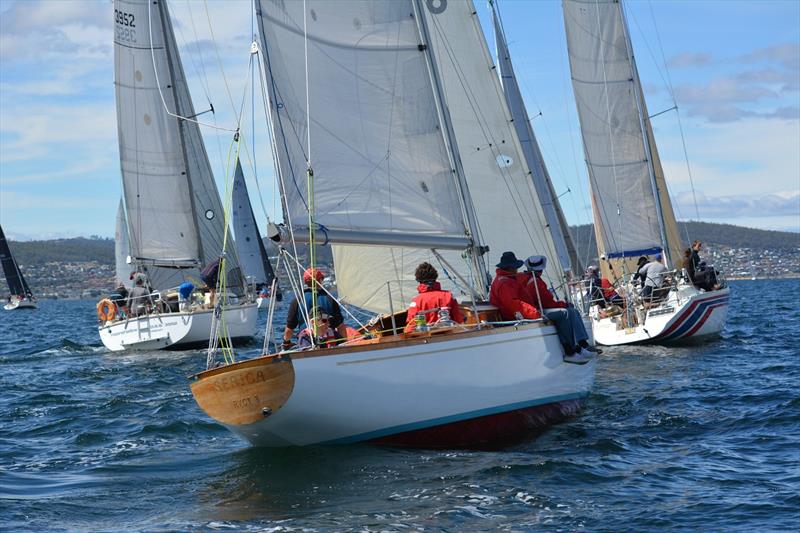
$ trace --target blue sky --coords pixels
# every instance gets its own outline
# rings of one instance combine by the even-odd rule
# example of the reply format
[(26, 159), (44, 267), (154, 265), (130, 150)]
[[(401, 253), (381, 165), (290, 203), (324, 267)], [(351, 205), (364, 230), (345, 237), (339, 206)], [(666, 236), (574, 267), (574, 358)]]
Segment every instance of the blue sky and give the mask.
[[(626, 3), (633, 42), (651, 114), (673, 107), (671, 92), (678, 102), (700, 219), (770, 229), (800, 230), (800, 0), (655, 1), (633, 0)], [(115, 211), (121, 193), (113, 83), (112, 4), (105, 0), (0, 0), (0, 220), (7, 234), (19, 238), (89, 235), (113, 236)], [(499, 4), (516, 69), (532, 117), (535, 130), (568, 219), (572, 224), (590, 222), (587, 180), (570, 82), (560, 2), (553, 0), (500, 0)], [(234, 121), (226, 85), (237, 100), (247, 91), (251, 17), (248, 0), (172, 0), (170, 6), (197, 110), (205, 109), (211, 99), (219, 125), (230, 126)], [(653, 119), (657, 141), (679, 219), (697, 218), (676, 114), (673, 110)], [(261, 193), (253, 205), (263, 227), (265, 212), (275, 217), (277, 203), (263, 111), (257, 107), (255, 121), (246, 120), (243, 128), (259, 179), (245, 162), (251, 196)], [(203, 130), (219, 184), (226, 178), (222, 157), (230, 141), (227, 134)], [(475, 2), (494, 51), (488, 8), (483, 1)]]

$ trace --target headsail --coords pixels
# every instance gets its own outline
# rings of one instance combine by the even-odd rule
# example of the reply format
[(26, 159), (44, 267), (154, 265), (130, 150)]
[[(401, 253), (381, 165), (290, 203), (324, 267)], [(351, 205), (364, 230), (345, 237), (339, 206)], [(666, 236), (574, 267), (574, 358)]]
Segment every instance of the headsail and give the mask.
[[(192, 118), (195, 114), (176, 44), (165, 0), (115, 0), (115, 78), (120, 156), (129, 227), (131, 255), (137, 263), (147, 265), (152, 286), (162, 289), (176, 285), (184, 275), (168, 267), (192, 267), (190, 273), (197, 276), (197, 268), (221, 256), (225, 225), (223, 209), (216, 187), (198, 124), (176, 116)], [(233, 274), (228, 280), (237, 279), (238, 263), (234, 254), (228, 254), (227, 263)]]
[(496, 9), (492, 4), (493, 22), (498, 60), (503, 88), (524, 156), (527, 163), (556, 249), (557, 257), (563, 269), (572, 271), (575, 275), (580, 276), (583, 270), (565, 218), (529, 118), (515, 74), (502, 25)]
[[(670, 240), (677, 237), (676, 225), (669, 204), (669, 197), (652, 137), (637, 70), (634, 61), (621, 4), (618, 0), (564, 0), (563, 7), (573, 85), (580, 121), (591, 187), (596, 234), (600, 253), (611, 259), (632, 258), (665, 250), (671, 262), (677, 261), (680, 242)], [(617, 270), (611, 276), (619, 276), (624, 272)]]
[(120, 199), (116, 220), (115, 237), (115, 255), (116, 277), (117, 283), (121, 283), (128, 288), (132, 287), (132, 281), (129, 277), (133, 266), (128, 263), (128, 258), (130, 254), (129, 238), (127, 222), (124, 207), (123, 200)]
[(28, 296), (31, 292), (29, 287), (16, 261), (11, 253), (9, 245), (1, 226), (0, 227), (0, 263), (1, 263), (10, 294), (22, 297)]
[(275, 274), (271, 265), (256, 222), (241, 165), (237, 159), (232, 192), (232, 217), (238, 255), (244, 273), (248, 279), (252, 278), (258, 288), (264, 285), (269, 286), (275, 278)]

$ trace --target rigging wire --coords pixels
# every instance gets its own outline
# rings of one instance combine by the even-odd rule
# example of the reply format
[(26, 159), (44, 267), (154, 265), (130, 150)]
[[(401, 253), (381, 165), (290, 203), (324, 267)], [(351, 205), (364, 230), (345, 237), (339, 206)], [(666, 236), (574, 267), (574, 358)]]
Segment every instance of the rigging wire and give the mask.
[[(692, 193), (696, 216), (698, 221), (700, 220), (699, 212), (692, 173), (687, 150), (680, 112), (671, 78), (669, 68), (665, 56), (662, 42), (652, 6), (652, 2), (648, 2), (657, 40), (664, 65), (668, 86), (674, 105), (679, 128), (686, 165)], [(687, 239), (689, 239), (688, 234), (688, 226), (687, 229)]]
[(149, 48), (151, 53), (151, 57), (158, 91), (164, 110), (168, 115), (181, 120), (185, 120), (199, 125), (203, 125), (211, 128), (224, 131), (234, 132), (238, 131), (235, 129), (225, 128), (212, 124), (197, 120), (193, 118), (185, 117), (177, 114), (170, 111), (166, 103), (159, 78), (158, 73), (155, 56), (155, 48), (153, 44), (152, 27), (152, 3), (148, 2), (148, 26), (150, 40), (150, 44)]

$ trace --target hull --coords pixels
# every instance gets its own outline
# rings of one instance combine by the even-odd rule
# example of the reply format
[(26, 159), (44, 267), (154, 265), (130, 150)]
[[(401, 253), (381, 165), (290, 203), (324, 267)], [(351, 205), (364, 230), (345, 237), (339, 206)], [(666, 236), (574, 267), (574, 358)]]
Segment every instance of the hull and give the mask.
[(668, 344), (700, 342), (719, 335), (724, 327), (726, 321), (730, 297), (730, 288), (709, 292), (701, 292), (692, 287), (684, 287), (671, 293), (664, 305), (648, 310), (645, 320), (634, 328), (625, 328), (620, 325), (620, 317), (600, 318), (596, 314), (592, 322), (592, 330), (597, 343), (605, 345), (617, 345), (643, 343)]
[[(211, 329), (213, 310), (201, 310), (192, 312), (164, 313), (132, 318), (99, 327), (99, 331), (102, 342), (110, 351), (169, 349), (186, 349), (208, 345)], [(230, 338), (235, 342), (242, 342), (251, 339), (255, 334), (258, 309), (255, 303), (230, 306), (223, 311), (224, 322), (227, 326)]]
[(8, 303), (4, 305), (4, 309), (10, 311), (10, 310), (25, 309), (37, 309), (38, 307), (35, 302), (30, 300), (25, 299), (23, 300), (16, 300)]
[(594, 380), (595, 360), (583, 365), (566, 364), (555, 328), (541, 323), (359, 346), (291, 353), (287, 356), (265, 356), (197, 374), (191, 387), (197, 403), (210, 415), (254, 446), (294, 446), (364, 442), (421, 447), (480, 447), (525, 436), (576, 413), (581, 400), (588, 395)]

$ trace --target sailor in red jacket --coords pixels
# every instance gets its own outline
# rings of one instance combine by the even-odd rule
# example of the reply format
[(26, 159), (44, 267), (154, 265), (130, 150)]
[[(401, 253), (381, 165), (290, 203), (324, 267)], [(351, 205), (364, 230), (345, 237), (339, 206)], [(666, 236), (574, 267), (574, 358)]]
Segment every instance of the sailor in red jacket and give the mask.
[(602, 352), (588, 343), (588, 335), (579, 312), (568, 302), (557, 300), (550, 291), (545, 282), (541, 277), (546, 267), (547, 258), (543, 256), (530, 256), (525, 261), (529, 276), (523, 291), (525, 299), (541, 311), (546, 318), (555, 324), (566, 355), (565, 360), (572, 362), (587, 362), (593, 354)]
[(449, 291), (443, 290), (438, 282), (438, 271), (427, 262), (422, 262), (415, 271), (415, 278), (418, 283), (418, 294), (412, 301), (407, 312), (407, 321), (404, 332), (412, 332), (415, 328), (415, 317), (419, 312), (430, 311), (424, 314), (427, 324), (435, 324), (439, 319), (439, 309), (448, 309), (451, 320), (457, 323), (463, 323), (465, 319), (456, 300)]
[(499, 309), (503, 320), (537, 319), (541, 317), (539, 311), (529, 303), (525, 301), (521, 285), (517, 281), (517, 270), (523, 265), (523, 261), (517, 259), (514, 253), (509, 251), (503, 253), (500, 261), (497, 265), (496, 275), (490, 289), (490, 303)]

